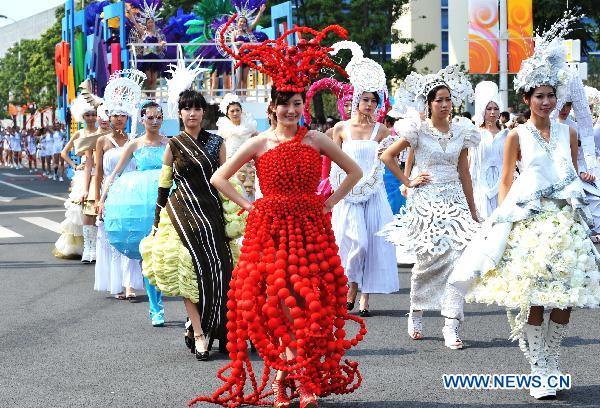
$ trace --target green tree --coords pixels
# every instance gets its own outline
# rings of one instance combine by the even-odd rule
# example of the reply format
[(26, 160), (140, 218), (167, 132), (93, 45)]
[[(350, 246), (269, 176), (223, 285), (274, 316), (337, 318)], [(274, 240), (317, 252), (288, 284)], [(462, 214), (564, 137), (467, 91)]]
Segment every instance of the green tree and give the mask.
[[(399, 19), (408, 0), (354, 0), (342, 3), (329, 0), (300, 0), (298, 5), (297, 16), (299, 24), (321, 29), (330, 24), (338, 24), (349, 30), (349, 39), (359, 44), (365, 55), (381, 64), (384, 69), (389, 84), (402, 80), (414, 69), (414, 64), (423, 58), (436, 47), (432, 44), (414, 44), (412, 51), (396, 59), (392, 59), (391, 55), (387, 52), (391, 44), (396, 43), (406, 44), (415, 42), (411, 39), (403, 37), (401, 32), (393, 28), (394, 23)], [(315, 115), (322, 122), (327, 114), (337, 116), (337, 112), (324, 109), (322, 98), (317, 94), (313, 100)], [(343, 50), (340, 63), (344, 66), (349, 61), (350, 53)], [(327, 108), (333, 105), (327, 103)]]

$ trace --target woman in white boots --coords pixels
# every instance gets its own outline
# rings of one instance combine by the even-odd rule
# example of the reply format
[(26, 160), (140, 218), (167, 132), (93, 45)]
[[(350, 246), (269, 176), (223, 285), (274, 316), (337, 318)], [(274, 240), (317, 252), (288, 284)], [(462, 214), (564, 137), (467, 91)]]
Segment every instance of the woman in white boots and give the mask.
[[(539, 379), (540, 386), (530, 388), (530, 394), (538, 399), (555, 397), (557, 389), (555, 380), (560, 373), (559, 359), (561, 341), (567, 330), (572, 307), (598, 307), (600, 303), (600, 278), (598, 254), (588, 236), (585, 196), (577, 170), (577, 137), (576, 130), (549, 118), (557, 103), (557, 94), (564, 94), (570, 75), (577, 75), (566, 65), (562, 35), (567, 33), (568, 20), (562, 20), (541, 38), (536, 38), (534, 55), (523, 63), (514, 81), (515, 89), (522, 93), (524, 101), (531, 109), (531, 117), (527, 122), (510, 131), (507, 137), (499, 194), (500, 205), (482, 228), (482, 236), (474, 239), (459, 261), (449, 282), (467, 293), (466, 300), (496, 305), (519, 311), (515, 315), (509, 310), (510, 338), (519, 340), (520, 346), (531, 366), (531, 374)], [(551, 309), (548, 324), (544, 325), (544, 309)], [(518, 160), (520, 175), (514, 180), (515, 167)]]
[[(400, 139), (381, 154), (381, 159), (390, 170), (409, 190), (406, 209), (381, 232), (388, 240), (416, 254), (416, 261), (412, 270), (408, 328), (409, 336), (415, 340), (423, 339), (422, 310), (439, 310), (446, 319), (442, 330), (445, 346), (451, 349), (463, 349), (463, 343), (459, 335), (460, 323), (463, 319), (463, 298), (456, 289), (448, 286), (448, 279), (458, 259), (477, 229), (477, 217), (468, 165), (467, 151), (479, 143), (480, 134), (471, 121), (465, 118), (457, 122), (449, 121), (453, 106), (460, 106), (465, 99), (472, 99), (473, 89), (465, 75), (455, 66), (449, 66), (436, 74), (422, 75), (413, 72), (406, 79), (401, 88), (400, 98), (414, 105), (417, 110), (425, 113), (426, 120), (405, 119), (396, 122), (395, 127)], [(420, 173), (411, 179), (405, 176), (396, 159), (409, 146), (414, 152), (416, 164)]]

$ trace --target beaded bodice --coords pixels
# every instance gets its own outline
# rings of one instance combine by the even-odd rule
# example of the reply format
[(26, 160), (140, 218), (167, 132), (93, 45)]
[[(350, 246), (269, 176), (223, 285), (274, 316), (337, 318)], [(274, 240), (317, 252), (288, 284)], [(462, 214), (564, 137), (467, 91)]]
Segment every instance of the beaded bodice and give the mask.
[(261, 155), (256, 161), (257, 173), (263, 197), (274, 195), (296, 196), (301, 195), (316, 195), (317, 188), (320, 182), (321, 170), (321, 158), (319, 152), (309, 145), (301, 143), (307, 132), (307, 128), (300, 128), (293, 139), (283, 143)]

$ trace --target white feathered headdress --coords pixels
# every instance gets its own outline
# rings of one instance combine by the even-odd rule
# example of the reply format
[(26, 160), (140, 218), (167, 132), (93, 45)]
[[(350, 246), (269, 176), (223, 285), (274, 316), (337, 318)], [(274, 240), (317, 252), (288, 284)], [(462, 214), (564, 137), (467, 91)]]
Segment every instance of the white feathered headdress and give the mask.
[(222, 114), (227, 115), (227, 110), (229, 105), (233, 103), (240, 103), (240, 100), (238, 95), (231, 93), (227, 93), (223, 98), (219, 105), (219, 110)]
[(359, 102), (361, 97), (364, 92), (375, 92), (379, 94), (380, 98), (380, 106), (377, 110), (385, 109), (385, 101), (389, 98), (388, 93), (385, 73), (382, 67), (378, 63), (371, 59), (365, 58), (361, 47), (357, 43), (350, 41), (341, 41), (333, 44), (331, 54), (336, 55), (340, 49), (349, 49), (352, 53), (352, 58), (345, 68), (349, 78), (349, 82), (353, 85), (354, 89), (352, 104), (352, 111), (353, 115), (357, 111)]
[(485, 121), (485, 113), (487, 106), (490, 102), (496, 103), (501, 112), (503, 108), (497, 84), (491, 81), (482, 81), (476, 85), (474, 93), (475, 95), (475, 114), (473, 118), (476, 125), (479, 126)]
[(80, 94), (72, 102), (70, 107), (72, 116), (77, 122), (82, 123), (85, 121), (83, 115), (88, 112), (96, 112), (96, 107), (89, 103), (87, 99), (84, 95)]
[(198, 75), (209, 70), (200, 66), (202, 59), (198, 57), (188, 65), (186, 66), (181, 45), (178, 45), (177, 52), (177, 64), (169, 64), (169, 68), (166, 72), (171, 74), (171, 78), (166, 80), (168, 91), (168, 104), (167, 113), (170, 118), (178, 118), (178, 102), (180, 94), (191, 86)]

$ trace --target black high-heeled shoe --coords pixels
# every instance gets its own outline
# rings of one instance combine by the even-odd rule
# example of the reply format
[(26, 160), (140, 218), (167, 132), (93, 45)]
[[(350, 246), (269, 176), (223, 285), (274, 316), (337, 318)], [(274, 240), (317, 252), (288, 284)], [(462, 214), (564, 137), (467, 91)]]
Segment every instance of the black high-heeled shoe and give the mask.
[(353, 310), (355, 305), (355, 301), (351, 302), (347, 302), (347, 310), (349, 311)]
[(364, 309), (359, 311), (359, 316), (363, 318), (370, 317), (372, 316), (370, 311), (368, 309)]

